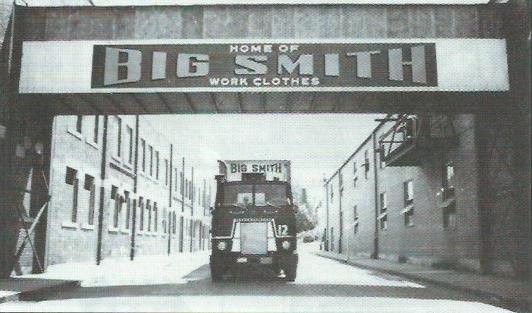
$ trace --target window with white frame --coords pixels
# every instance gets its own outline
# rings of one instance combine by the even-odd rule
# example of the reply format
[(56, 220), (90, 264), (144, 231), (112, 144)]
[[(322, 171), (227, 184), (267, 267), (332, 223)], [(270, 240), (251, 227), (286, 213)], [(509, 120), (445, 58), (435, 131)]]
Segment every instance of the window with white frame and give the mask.
[(79, 115), (76, 118), (76, 124), (75, 131), (80, 134), (82, 134), (82, 128), (83, 116)]
[(141, 139), (141, 169), (143, 173), (146, 173), (146, 143), (145, 139)]
[(116, 148), (115, 155), (116, 157), (121, 158), (122, 154), (122, 122), (121, 118), (117, 116), (116, 119), (116, 125), (115, 123), (116, 128), (116, 132), (117, 138), (116, 145), (115, 150)]
[(403, 183), (404, 204), (404, 208), (402, 212), (404, 216), (404, 222), (405, 226), (413, 226), (414, 224), (413, 218), (414, 216), (414, 189), (413, 182), (414, 181), (410, 180)]
[(130, 229), (130, 225), (131, 211), (131, 201), (130, 194), (128, 191), (124, 191), (124, 195), (126, 207), (125, 214), (125, 222), (124, 226), (126, 230)]
[(364, 155), (364, 171), (365, 179), (367, 179), (369, 178), (370, 164), (369, 155), (369, 151), (367, 150), (365, 150)]
[(133, 130), (131, 127), (127, 126), (126, 130), (127, 134), (127, 138), (128, 142), (127, 141), (128, 148), (127, 161), (129, 164), (133, 164)]
[(158, 231), (158, 218), (159, 216), (157, 202), (154, 202), (153, 205), (153, 215), (154, 219), (153, 226), (153, 231), (156, 232)]
[(149, 176), (153, 177), (154, 172), (153, 171), (154, 163), (153, 165), (154, 159), (153, 147), (150, 144), (148, 148), (149, 156)]
[(443, 165), (442, 182), (442, 194), (443, 192), (442, 199), (445, 201), (449, 199), (454, 198), (455, 194), (454, 179), (455, 170), (454, 169), (454, 164), (451, 162), (449, 162)]
[(156, 165), (155, 172), (155, 176), (156, 180), (159, 180), (160, 166), (160, 164), (159, 151), (155, 151), (155, 167)]
[(113, 185), (111, 189), (111, 200), (112, 198), (114, 204), (113, 217), (113, 228), (118, 228), (119, 226), (119, 220), (121, 201), (120, 196), (118, 192), (118, 187)]
[(379, 221), (380, 229), (382, 230), (386, 230), (388, 225), (387, 202), (387, 197), (386, 192), (381, 192), (380, 195), (379, 199), (380, 205), (380, 213), (378, 217)]
[(165, 159), (164, 162), (165, 166), (164, 164), (165, 178), (165, 185), (168, 186), (169, 184), (169, 164), (168, 159)]
[(145, 211), (145, 206), (143, 197), (139, 197), (139, 210), (140, 214), (139, 223), (139, 232), (143, 232), (145, 228), (144, 224), (145, 222), (145, 214), (144, 209)]
[(93, 225), (94, 223), (95, 201), (96, 195), (95, 184), (95, 180), (93, 176), (86, 174), (85, 177), (84, 185), (84, 189), (89, 192), (88, 214), (87, 219), (87, 224), (89, 225)]
[(354, 222), (353, 220), (354, 226), (354, 234), (357, 234), (359, 229), (359, 220), (358, 209), (357, 205), (354, 205), (353, 210)]
[(146, 200), (146, 211), (148, 219), (147, 222), (147, 232), (151, 232), (152, 228), (152, 211), (151, 202), (150, 200)]
[(94, 117), (93, 132), (93, 139), (92, 137), (93, 142), (97, 144), (99, 140), (99, 115), (95, 115)]
[(166, 206), (163, 210), (161, 221), (162, 229), (163, 233), (166, 233), (167, 231), (167, 211)]
[(78, 211), (78, 201), (79, 183), (78, 174), (77, 170), (70, 167), (66, 167), (66, 170), (65, 183), (72, 186), (72, 201), (71, 222), (73, 223), (77, 223)]
[(355, 161), (353, 161), (353, 188), (357, 188), (358, 181), (358, 177), (357, 173), (358, 169), (357, 162)]

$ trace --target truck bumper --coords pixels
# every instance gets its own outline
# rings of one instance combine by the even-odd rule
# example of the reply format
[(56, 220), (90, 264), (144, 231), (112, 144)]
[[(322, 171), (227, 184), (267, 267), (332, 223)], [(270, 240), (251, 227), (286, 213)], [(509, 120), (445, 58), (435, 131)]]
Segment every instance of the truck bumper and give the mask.
[(210, 266), (217, 271), (224, 273), (230, 270), (236, 269), (236, 270), (248, 268), (270, 268), (276, 272), (280, 269), (293, 268), (297, 267), (298, 259), (298, 255), (290, 253), (274, 253), (263, 256), (258, 256), (242, 255), (238, 253), (232, 254), (214, 254), (210, 256)]

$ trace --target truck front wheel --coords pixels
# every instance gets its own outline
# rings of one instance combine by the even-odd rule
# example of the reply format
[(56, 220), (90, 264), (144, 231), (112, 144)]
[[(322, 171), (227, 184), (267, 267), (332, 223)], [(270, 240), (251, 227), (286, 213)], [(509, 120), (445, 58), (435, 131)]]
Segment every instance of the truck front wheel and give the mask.
[(286, 281), (290, 282), (294, 282), (296, 278), (297, 274), (297, 267), (295, 266), (289, 266), (284, 270), (285, 272), (285, 277)]
[(211, 279), (214, 282), (216, 282), (221, 280), (223, 275), (223, 271), (222, 268), (214, 263), (211, 263), (210, 265)]

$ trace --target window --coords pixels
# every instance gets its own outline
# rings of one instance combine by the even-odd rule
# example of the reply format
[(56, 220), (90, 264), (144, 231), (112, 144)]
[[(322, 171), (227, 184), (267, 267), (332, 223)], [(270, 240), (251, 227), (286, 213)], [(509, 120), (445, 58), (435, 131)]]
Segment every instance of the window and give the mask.
[(365, 161), (364, 166), (365, 170), (364, 175), (365, 175), (365, 179), (368, 179), (369, 175), (370, 165), (369, 155), (369, 151), (367, 150), (365, 150), (364, 155), (364, 159)]
[(71, 185), (73, 186), (72, 201), (72, 203), (71, 222), (75, 223), (77, 222), (78, 206), (78, 195), (79, 181), (77, 175), (77, 170), (73, 169), (74, 168), (67, 167), (66, 170), (66, 176), (65, 180), (66, 184)]
[(141, 231), (141, 233), (144, 229), (144, 220), (145, 222), (144, 213), (144, 201), (143, 197), (139, 197), (139, 206), (140, 216), (139, 227), (139, 231)]
[(449, 162), (444, 165), (443, 169), (442, 182), (442, 197), (444, 201), (449, 199), (454, 198), (455, 194), (454, 179), (454, 164), (451, 162)]
[(178, 173), (177, 168), (174, 168), (174, 191), (177, 191), (178, 189)]
[(121, 157), (122, 139), (122, 122), (121, 118), (117, 117), (116, 118), (116, 127), (117, 141), (116, 152), (116, 156), (120, 158)]
[(380, 214), (378, 218), (379, 220), (380, 229), (382, 230), (386, 230), (387, 228), (388, 223), (387, 218), (387, 197), (385, 192), (381, 193), (380, 194)]
[(161, 221), (163, 233), (166, 233), (167, 231), (167, 209), (165, 208), (163, 208), (162, 221)]
[(141, 139), (141, 166), (142, 172), (146, 173), (146, 143), (144, 139)]
[(154, 202), (153, 207), (154, 222), (153, 224), (154, 228), (153, 231), (156, 232), (158, 231), (158, 211), (157, 202)]
[(131, 206), (131, 201), (130, 194), (128, 191), (124, 191), (124, 194), (126, 206), (125, 227), (125, 229), (129, 229), (130, 227)]
[(357, 174), (357, 163), (355, 160), (353, 163), (353, 187), (356, 188), (357, 186), (358, 179)]
[[(176, 214), (174, 211), (172, 214), (172, 233), (175, 234), (176, 234)], [(183, 221), (183, 217), (181, 217), (181, 229), (182, 227)]]
[(128, 151), (127, 162), (130, 164), (134, 163), (133, 162), (133, 130), (131, 127), (127, 126), (128, 147)]
[(121, 202), (120, 196), (118, 193), (118, 189), (116, 186), (112, 186), (111, 193), (111, 197), (114, 201), (113, 223), (113, 228), (118, 228), (119, 222), (119, 217)]
[(185, 179), (185, 186), (184, 191), (185, 195), (183, 195), (187, 198), (188, 198), (189, 190), (189, 184), (188, 179)]
[(148, 214), (147, 229), (148, 232), (151, 232), (152, 226), (151, 228), (152, 218), (152, 213), (151, 204), (150, 200), (146, 200), (146, 209)]
[(182, 170), (180, 173), (180, 193), (183, 198), (184, 195), (185, 186), (184, 181), (184, 176)]
[(413, 181), (411, 180), (404, 182), (404, 207), (406, 207), (412, 205), (413, 205), (414, 198)]
[(404, 208), (401, 213), (404, 215), (404, 222), (405, 226), (413, 226), (414, 224), (413, 220), (414, 210), (414, 198), (413, 181), (411, 180), (409, 181), (404, 182), (403, 186), (404, 194)]
[(78, 115), (76, 121), (76, 132), (80, 134), (82, 133), (82, 123), (83, 117), (80, 115)]
[(93, 225), (94, 223), (95, 201), (95, 197), (96, 193), (95, 186), (94, 177), (86, 174), (85, 177), (84, 185), (84, 189), (89, 192), (89, 200), (88, 213), (88, 217), (87, 224), (89, 225)]
[(168, 159), (166, 159), (164, 160), (165, 166), (165, 185), (168, 186), (169, 184), (169, 168)]
[(98, 143), (99, 127), (99, 115), (95, 115), (97, 116), (94, 116), (94, 120), (93, 137), (93, 141), (94, 143)]
[(155, 151), (156, 159), (156, 180), (159, 180), (160, 162), (159, 155), (159, 151)]
[(150, 144), (149, 146), (149, 163), (150, 161), (149, 168), (149, 175), (152, 176), (153, 176), (153, 156), (153, 148)]
[(456, 204), (453, 202), (448, 206), (443, 209), (443, 227), (446, 229), (455, 229), (456, 227)]
[(357, 205), (354, 205), (353, 209), (354, 221), (354, 234), (358, 233), (359, 225), (359, 219)]

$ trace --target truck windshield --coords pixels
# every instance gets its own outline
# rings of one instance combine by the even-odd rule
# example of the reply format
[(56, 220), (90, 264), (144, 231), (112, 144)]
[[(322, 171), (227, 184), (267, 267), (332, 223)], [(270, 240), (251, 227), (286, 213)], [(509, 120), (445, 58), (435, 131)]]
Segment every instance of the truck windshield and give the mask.
[[(223, 205), (228, 206), (236, 206), (245, 208), (253, 204), (253, 200), (255, 201), (254, 206), (272, 206), (274, 207), (290, 205), (287, 193), (287, 189), (285, 185), (269, 184), (257, 184), (255, 185), (247, 184), (245, 185), (228, 185), (224, 186)], [(253, 192), (255, 193), (253, 198)]]

